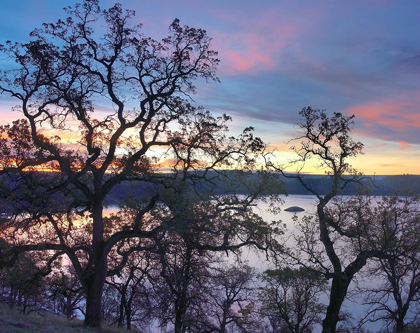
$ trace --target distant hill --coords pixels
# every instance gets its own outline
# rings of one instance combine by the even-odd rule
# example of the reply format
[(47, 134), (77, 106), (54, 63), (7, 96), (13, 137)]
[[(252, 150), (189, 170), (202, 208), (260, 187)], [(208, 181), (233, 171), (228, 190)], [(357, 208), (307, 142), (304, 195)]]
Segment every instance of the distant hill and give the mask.
[[(397, 195), (415, 194), (420, 195), (420, 175), (393, 175), (391, 176), (366, 176), (362, 183), (365, 188), (370, 190), (373, 195), (378, 195), (382, 196), (399, 194)], [(147, 195), (152, 191), (151, 187), (146, 184), (125, 182), (121, 184), (110, 193), (109, 204), (117, 204), (126, 198), (128, 194), (138, 197), (143, 197)], [(281, 193), (307, 195), (311, 194), (296, 180), (277, 175), (279, 180), (283, 182), (283, 191), (278, 191), (279, 195)], [(330, 187), (331, 181), (326, 175), (305, 175), (305, 179), (318, 193), (326, 193)], [(232, 186), (222, 180), (215, 184), (214, 191), (218, 194), (225, 194), (230, 192)], [(347, 195), (352, 195), (357, 194), (360, 187), (355, 185), (351, 185), (344, 191), (340, 194)], [(247, 190), (245, 185), (235, 185), (235, 193), (240, 194), (245, 194)], [(251, 175), (247, 177), (247, 182), (251, 184), (258, 181), (257, 176)], [(205, 185), (203, 184), (201, 190), (205, 191)], [(234, 176), (228, 176), (229, 179), (234, 179)], [(234, 171), (224, 171), (228, 174)]]
[[(365, 188), (370, 190), (373, 195), (392, 195), (397, 194), (399, 195), (414, 194), (420, 195), (420, 175), (402, 175), (380, 176), (374, 175), (376, 176), (366, 176), (362, 183)], [(325, 193), (330, 186), (330, 182), (329, 178), (323, 175), (308, 175), (304, 177), (309, 184), (320, 193)], [(311, 194), (296, 180), (282, 178), (285, 183), (285, 187), (288, 194)], [(340, 194), (350, 195), (358, 194), (358, 186), (349, 186), (345, 191)]]
[[(243, 173), (232, 171), (212, 171), (206, 175), (213, 179), (211, 183), (205, 182), (196, 182), (195, 187), (198, 192), (204, 192), (211, 189), (212, 193), (219, 194), (226, 194), (230, 193), (243, 194), (248, 193), (248, 188), (259, 183), (259, 179), (257, 174), (248, 174), (245, 179)], [(391, 195), (396, 194), (400, 195), (413, 194), (420, 195), (420, 175), (394, 175), (390, 176), (367, 176), (363, 181), (364, 187), (370, 190), (373, 195)], [(146, 182), (135, 182), (125, 181), (114, 188), (109, 194), (107, 198), (107, 204), (112, 205), (117, 205), (130, 196), (137, 198), (143, 198), (149, 196), (162, 187)], [(297, 194), (306, 195), (311, 194), (297, 180), (284, 177), (278, 174), (273, 173), (273, 179), (272, 183), (283, 183), (274, 187), (277, 193)], [(326, 175), (304, 175), (305, 181), (319, 193), (326, 193), (330, 187), (331, 180)], [(341, 194), (346, 195), (353, 195), (358, 193), (358, 186), (348, 186)], [(56, 195), (55, 200), (59, 202), (66, 199), (61, 195)], [(52, 174), (41, 174), (44, 179), (49, 177), (53, 178)], [(168, 173), (168, 177), (173, 176)]]

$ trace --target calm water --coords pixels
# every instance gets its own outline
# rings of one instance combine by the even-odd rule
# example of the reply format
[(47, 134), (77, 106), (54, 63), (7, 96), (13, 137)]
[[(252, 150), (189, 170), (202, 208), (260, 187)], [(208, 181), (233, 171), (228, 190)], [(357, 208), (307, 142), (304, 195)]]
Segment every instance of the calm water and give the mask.
[[(316, 197), (311, 195), (290, 195), (286, 197), (283, 197), (283, 202), (281, 206), (281, 212), (277, 214), (271, 213), (269, 210), (269, 205), (260, 201), (255, 210), (257, 212), (263, 217), (265, 221), (277, 221), (279, 220), (286, 225), (288, 232), (294, 231), (294, 223), (292, 218), (295, 214), (300, 217), (306, 214), (313, 214), (315, 211), (316, 201)], [(259, 254), (251, 250), (243, 250), (243, 258), (249, 261), (250, 265), (262, 271), (269, 268), (273, 265), (268, 262), (263, 254)], [(293, 206), (298, 206), (306, 210), (305, 211), (296, 213), (283, 211), (287, 208)], [(291, 247), (292, 243), (290, 240), (286, 243)]]
[[(289, 233), (295, 231), (294, 223), (292, 218), (295, 214), (299, 217), (309, 214), (315, 214), (317, 201), (315, 196), (309, 195), (290, 195), (283, 198), (284, 202), (281, 206), (282, 211), (278, 214), (274, 214), (267, 211), (269, 205), (262, 203), (258, 204), (261, 216), (267, 221), (280, 220), (286, 224)], [(359, 318), (365, 314), (367, 308), (363, 306), (361, 297), (355, 297), (351, 300), (348, 299), (344, 301), (342, 310), (347, 311), (353, 316), (355, 324)], [(250, 265), (261, 271), (269, 268), (273, 268), (273, 264), (267, 261), (263, 255), (259, 255), (253, 251), (244, 251), (243, 255), (244, 259), (249, 260)], [(380, 330), (382, 324), (380, 323), (372, 323), (363, 325), (365, 329), (369, 329), (375, 332)], [(304, 212), (291, 213), (283, 210), (291, 206), (298, 206), (304, 208)], [(328, 304), (328, 295), (324, 295), (320, 297), (320, 301), (325, 304)], [(321, 331), (321, 325), (315, 327), (315, 332)], [(292, 246), (293, 242), (289, 239), (286, 244)], [(350, 286), (350, 292), (354, 285), (354, 281)], [(377, 281), (372, 281), (372, 283), (377, 283)]]
[[(277, 214), (272, 213), (268, 211), (269, 205), (260, 201), (255, 209), (266, 221), (279, 220), (286, 225), (288, 232), (292, 232), (294, 229), (293, 217), (296, 213), (298, 217), (301, 217), (307, 214), (314, 214), (315, 212), (317, 202), (315, 196), (307, 195), (290, 195), (283, 198), (283, 203), (281, 206), (281, 212)], [(242, 257), (245, 260), (253, 267), (254, 267), (261, 272), (269, 268), (274, 268), (272, 263), (269, 262), (263, 254), (259, 254), (252, 250), (243, 250)], [(343, 309), (351, 313), (355, 320), (364, 314), (365, 309), (361, 304), (361, 299), (356, 298), (353, 300), (346, 300), (343, 305)], [(302, 207), (306, 211), (297, 213), (283, 211), (290, 206), (297, 206)], [(381, 326), (380, 322), (363, 326), (367, 329), (371, 329), (374, 332), (378, 331)], [(105, 211), (111, 213), (116, 213), (116, 207), (110, 207)], [(321, 296), (320, 302), (327, 304), (327, 295)], [(321, 331), (321, 327), (317, 325), (315, 332)], [(233, 255), (227, 261), (234, 261)], [(291, 245), (291, 241), (287, 241), (288, 245)]]

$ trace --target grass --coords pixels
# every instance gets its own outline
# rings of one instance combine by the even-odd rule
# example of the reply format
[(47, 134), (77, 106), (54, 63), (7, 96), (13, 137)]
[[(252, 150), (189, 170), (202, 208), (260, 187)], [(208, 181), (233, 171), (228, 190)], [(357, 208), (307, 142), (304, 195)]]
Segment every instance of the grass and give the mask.
[(28, 315), (24, 315), (17, 310), (12, 310), (5, 304), (0, 304), (0, 333), (25, 333), (29, 332), (34, 333), (96, 333), (100, 332), (111, 333), (134, 332), (140, 332), (135, 330), (129, 331), (125, 329), (113, 327), (107, 327), (106, 325), (101, 329), (97, 329), (87, 328), (83, 326), (83, 322), (77, 319), (68, 320), (62, 316), (49, 313), (32, 313)]

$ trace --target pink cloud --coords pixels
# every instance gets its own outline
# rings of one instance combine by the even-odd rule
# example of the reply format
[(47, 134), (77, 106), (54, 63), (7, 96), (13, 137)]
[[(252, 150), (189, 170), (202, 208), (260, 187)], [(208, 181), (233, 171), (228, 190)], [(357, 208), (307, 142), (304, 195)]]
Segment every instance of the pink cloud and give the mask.
[(411, 148), (411, 146), (408, 142), (404, 141), (398, 141), (398, 142), (400, 146), (399, 145), (399, 150), (405, 150)]
[(405, 93), (399, 96), (390, 97), (348, 109), (348, 114), (354, 114), (358, 120), (363, 122), (363, 126), (367, 129), (371, 129), (374, 125), (379, 125), (392, 131), (402, 133), (412, 129), (419, 129), (420, 127), (419, 107), (420, 103), (420, 91), (414, 91)]
[[(240, 16), (226, 16), (220, 13), (219, 18), (224, 21), (228, 21), (235, 29), (229, 32), (219, 30), (213, 31), (210, 34), (213, 38), (214, 49), (218, 50), (221, 61), (220, 72), (226, 75), (235, 75), (244, 71), (253, 74), (263, 71), (269, 71), (281, 66), (281, 57), (286, 50), (293, 49), (293, 53), (297, 55), (304, 62), (315, 68), (321, 69), (325, 69), (324, 65), (301, 55), (297, 41), (302, 35), (311, 30), (311, 28), (319, 20), (305, 20), (305, 13), (300, 13), (297, 15), (295, 11), (285, 12), (279, 8), (275, 7), (268, 7), (261, 11), (260, 10), (253, 20), (245, 20)], [(313, 17), (313, 10), (309, 12)]]
[[(273, 61), (266, 55), (260, 53), (254, 48), (248, 50), (245, 54), (238, 52), (231, 52), (226, 54), (226, 58), (227, 62), (232, 70), (241, 72), (246, 71), (257, 68), (264, 70), (268, 70), (272, 69), (275, 65)], [(226, 73), (226, 67), (225, 70)]]

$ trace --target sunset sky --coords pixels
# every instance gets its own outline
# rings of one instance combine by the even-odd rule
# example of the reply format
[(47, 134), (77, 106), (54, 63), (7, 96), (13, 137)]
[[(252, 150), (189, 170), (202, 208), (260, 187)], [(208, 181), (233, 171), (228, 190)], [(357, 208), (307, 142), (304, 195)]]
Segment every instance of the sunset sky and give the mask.
[[(143, 33), (159, 40), (166, 35), (173, 18), (179, 18), (182, 24), (205, 29), (213, 40), (213, 49), (218, 51), (221, 62), (218, 72), (221, 84), (200, 84), (194, 100), (216, 114), (227, 113), (233, 117), (232, 132), (237, 134), (240, 128), (254, 125), (256, 134), (278, 151), (279, 159), (288, 158), (287, 141), (294, 135), (299, 117), (298, 112), (305, 106), (356, 115), (354, 138), (365, 143), (365, 155), (357, 157), (351, 164), (366, 174), (420, 174), (420, 1), (398, 0), (356, 0), (352, 1), (274, 0), (253, 1), (249, 0), (178, 0), (122, 0), (123, 7), (136, 10), (136, 19), (143, 24)], [(67, 15), (61, 9), (78, 1), (68, 0), (2, 0), (0, 12), (0, 44), (8, 40), (26, 42), (30, 31), (45, 22), (52, 22)], [(9, 111), (14, 102), (5, 95), (0, 95), (0, 123), (8, 123), (18, 115)], [(115, 1), (100, 1), (103, 8), (110, 7)], [(0, 67), (5, 60), (0, 59)]]

